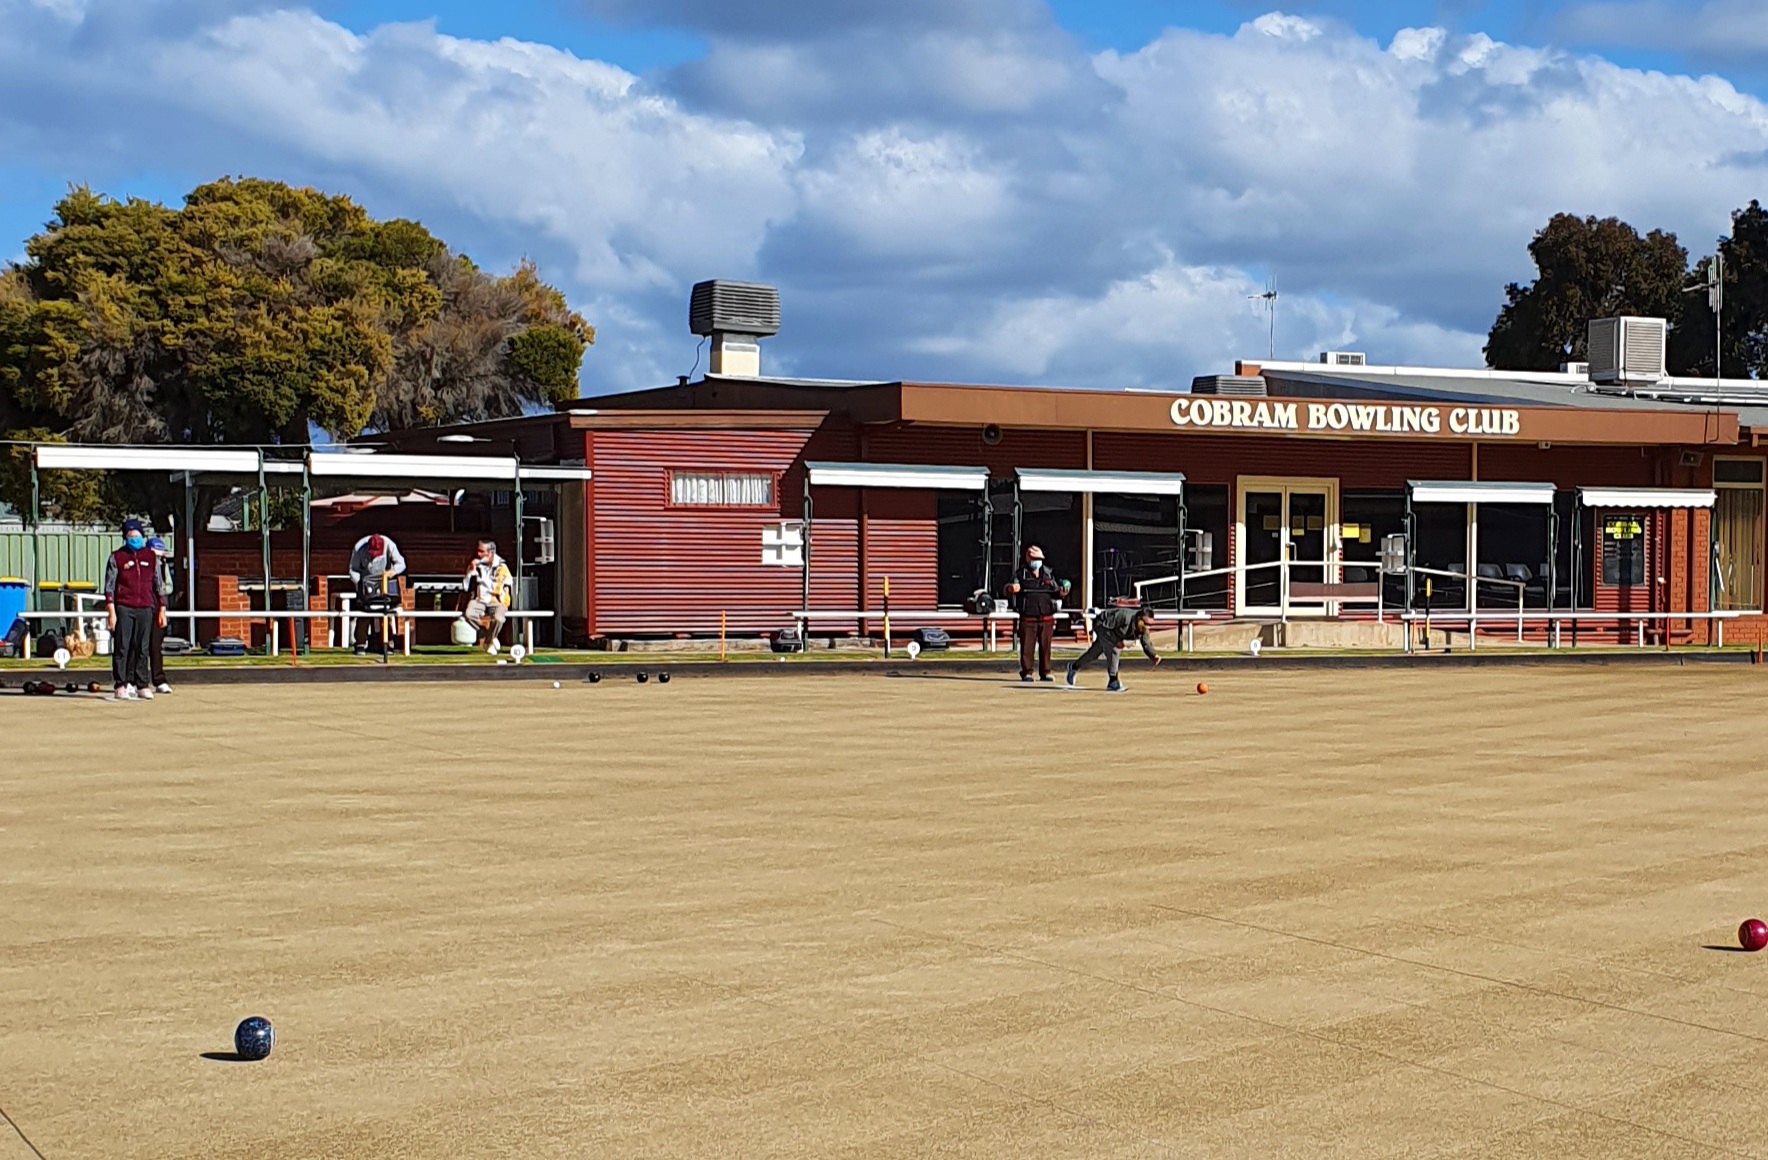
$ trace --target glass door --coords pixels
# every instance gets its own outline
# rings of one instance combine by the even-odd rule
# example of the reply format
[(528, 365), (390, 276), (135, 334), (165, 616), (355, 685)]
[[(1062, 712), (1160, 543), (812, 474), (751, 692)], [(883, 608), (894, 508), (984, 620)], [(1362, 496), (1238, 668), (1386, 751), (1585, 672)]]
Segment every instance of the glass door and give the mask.
[(1290, 562), (1287, 572), (1286, 606), (1289, 613), (1322, 615), (1327, 611), (1326, 602), (1321, 594), (1329, 579), (1330, 551), (1329, 524), (1333, 522), (1328, 511), (1328, 494), (1324, 489), (1292, 488), (1287, 491), (1289, 558)]
[(1337, 480), (1240, 478), (1238, 491), (1240, 498), (1237, 543), (1236, 614), (1257, 616), (1324, 615), (1331, 609), (1322, 589), (1336, 579)]

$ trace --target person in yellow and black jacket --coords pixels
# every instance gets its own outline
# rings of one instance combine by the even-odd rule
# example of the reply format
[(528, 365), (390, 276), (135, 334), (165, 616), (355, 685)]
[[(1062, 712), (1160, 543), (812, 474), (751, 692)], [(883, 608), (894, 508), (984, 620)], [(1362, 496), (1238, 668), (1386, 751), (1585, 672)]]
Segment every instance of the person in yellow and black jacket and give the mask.
[(477, 630), (476, 647), (484, 647), (490, 655), (496, 655), (500, 648), (499, 637), (510, 607), (513, 582), (511, 571), (498, 553), (494, 541), (483, 539), (477, 543), (477, 554), (463, 581), (463, 587), (469, 598), (463, 617)]
[(1155, 649), (1149, 631), (1149, 608), (1143, 606), (1114, 606), (1100, 611), (1092, 620), (1092, 644), (1083, 655), (1067, 667), (1065, 679), (1067, 685), (1073, 688), (1078, 671), (1102, 656), (1106, 663), (1108, 678), (1107, 692), (1121, 692), (1125, 688), (1118, 676), (1121, 651), (1129, 639), (1137, 640), (1143, 652), (1156, 667), (1162, 661)]

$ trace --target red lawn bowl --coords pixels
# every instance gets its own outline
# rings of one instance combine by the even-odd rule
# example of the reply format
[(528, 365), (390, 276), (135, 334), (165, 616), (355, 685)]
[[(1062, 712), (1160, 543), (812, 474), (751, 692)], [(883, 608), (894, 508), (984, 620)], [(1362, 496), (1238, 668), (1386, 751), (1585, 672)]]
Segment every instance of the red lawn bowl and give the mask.
[(1753, 952), (1760, 951), (1768, 946), (1768, 924), (1761, 919), (1751, 918), (1742, 923), (1738, 932), (1739, 943), (1743, 950)]

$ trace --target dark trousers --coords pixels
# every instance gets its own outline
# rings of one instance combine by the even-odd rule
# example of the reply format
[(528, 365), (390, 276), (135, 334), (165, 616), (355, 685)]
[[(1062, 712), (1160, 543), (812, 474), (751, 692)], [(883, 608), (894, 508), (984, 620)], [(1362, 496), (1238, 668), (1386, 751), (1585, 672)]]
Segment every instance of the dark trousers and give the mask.
[(1054, 617), (1021, 617), (1018, 623), (1020, 643), (1020, 667), (1022, 675), (1028, 675), (1033, 671), (1034, 657), (1040, 676), (1050, 676), (1054, 621)]
[(1105, 661), (1108, 675), (1114, 682), (1118, 677), (1122, 646), (1103, 635), (1097, 635), (1093, 640), (1090, 646), (1073, 665), (1077, 671), (1103, 657)]
[(163, 644), (168, 628), (158, 625), (156, 616), (150, 634), (150, 662), (151, 680), (155, 686), (167, 683), (165, 672)]
[(117, 686), (133, 685), (138, 688), (150, 686), (151, 668), (150, 652), (156, 613), (156, 609), (116, 606), (117, 623), (112, 642), (112, 664), (113, 684)]

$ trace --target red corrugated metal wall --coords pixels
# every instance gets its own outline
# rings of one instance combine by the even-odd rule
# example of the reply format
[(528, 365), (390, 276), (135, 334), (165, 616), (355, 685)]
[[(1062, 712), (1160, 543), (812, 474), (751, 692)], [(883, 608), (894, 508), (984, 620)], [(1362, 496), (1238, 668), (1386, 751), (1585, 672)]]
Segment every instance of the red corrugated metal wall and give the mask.
[(1007, 480), (1016, 467), (1083, 468), (1087, 465), (1085, 433), (1069, 431), (1004, 430), (998, 445), (984, 443), (981, 429), (928, 427), (909, 424), (868, 428), (860, 434), (864, 461), (879, 463), (916, 463), (988, 467), (996, 479)]
[[(589, 580), (590, 631), (594, 635), (718, 632), (721, 610), (727, 613), (731, 631), (761, 631), (784, 626), (784, 614), (800, 605), (801, 570), (762, 564), (762, 526), (782, 519), (779, 506), (791, 497), (791, 486), (783, 481), (773, 509), (671, 508), (668, 503), (668, 471), (676, 469), (788, 473), (810, 434), (800, 430), (608, 430), (593, 431), (585, 449), (594, 472)], [(841, 567), (842, 528), (817, 528), (817, 564), (832, 571)], [(850, 529), (845, 558), (853, 557)]]
[(1562, 490), (1585, 486), (1640, 487), (1660, 485), (1657, 473), (1659, 460), (1655, 452), (1636, 447), (1558, 446), (1542, 449), (1534, 445), (1481, 445), (1479, 453), (1479, 480), (1551, 483)]

